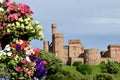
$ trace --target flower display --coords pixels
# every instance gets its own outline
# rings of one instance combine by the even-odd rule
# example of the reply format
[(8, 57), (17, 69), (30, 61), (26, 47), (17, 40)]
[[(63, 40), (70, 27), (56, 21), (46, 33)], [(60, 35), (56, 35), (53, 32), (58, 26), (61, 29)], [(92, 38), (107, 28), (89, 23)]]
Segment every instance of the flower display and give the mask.
[(4, 49), (5, 50), (0, 51), (0, 62), (5, 63), (7, 67), (8, 71), (9, 69), (11, 73), (11, 79), (15, 80), (16, 79), (23, 79), (21, 80), (25, 79), (27, 80), (32, 78), (33, 76), (39, 78), (43, 76), (47, 73), (47, 71), (44, 65), (45, 65), (48, 63), (44, 60), (42, 60), (39, 58), (35, 56), (40, 52), (40, 49), (36, 48), (38, 49), (33, 49), (32, 47), (27, 45), (27, 41), (21, 40), (15, 40), (17, 41), (7, 45), (6, 46)]
[(44, 60), (42, 60), (35, 55), (39, 54), (40, 50), (39, 48), (34, 49), (30, 46), (28, 44), (30, 40), (35, 39), (42, 40), (43, 38), (42, 27), (39, 23), (38, 21), (34, 21), (32, 17), (33, 12), (28, 5), (21, 3), (12, 2), (9, 0), (0, 0), (0, 40), (1, 46), (3, 50), (0, 51), (0, 63), (6, 64), (5, 65), (8, 73), (9, 71), (10, 75), (10, 78), (13, 80), (31, 80), (34, 78), (38, 78), (43, 77), (47, 72), (47, 68), (46, 70), (45, 65), (48, 63)]
[(0, 8), (0, 39), (5, 35), (11, 35), (15, 38), (18, 38), (23, 36), (26, 35), (29, 37), (27, 38), (33, 39), (37, 39), (41, 40), (43, 39), (42, 26), (37, 22), (39, 21), (34, 21), (32, 17), (33, 12), (28, 5), (20, 3), (18, 5), (16, 2), (12, 2), (9, 0), (1, 0), (0, 3), (1, 3)]

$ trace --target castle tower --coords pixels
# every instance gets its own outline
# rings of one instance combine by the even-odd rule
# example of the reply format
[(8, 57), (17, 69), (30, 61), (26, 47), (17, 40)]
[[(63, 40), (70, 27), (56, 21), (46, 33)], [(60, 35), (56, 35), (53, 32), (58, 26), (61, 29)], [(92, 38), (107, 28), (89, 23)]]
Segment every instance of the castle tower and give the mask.
[(120, 63), (120, 45), (116, 44), (112, 44), (108, 46), (108, 50), (109, 54), (108, 56), (113, 59), (115, 60), (113, 61), (116, 61)]
[(52, 24), (51, 26), (52, 30), (52, 52), (62, 60), (63, 63), (65, 59), (64, 56), (65, 58), (64, 49), (64, 35), (60, 33), (56, 33), (56, 29), (57, 25), (56, 24)]
[(69, 57), (73, 58), (71, 57), (76, 58), (80, 57), (81, 54), (84, 53), (84, 49), (80, 41), (81, 40), (69, 40)]
[(85, 64), (94, 65), (99, 64), (100, 54), (99, 55), (99, 50), (97, 49), (86, 49), (85, 52), (85, 59), (84, 57)]
[(43, 42), (44, 50), (49, 51), (49, 41), (45, 41)]
[(56, 29), (57, 25), (55, 24), (51, 24), (52, 31), (52, 35), (56, 33)]

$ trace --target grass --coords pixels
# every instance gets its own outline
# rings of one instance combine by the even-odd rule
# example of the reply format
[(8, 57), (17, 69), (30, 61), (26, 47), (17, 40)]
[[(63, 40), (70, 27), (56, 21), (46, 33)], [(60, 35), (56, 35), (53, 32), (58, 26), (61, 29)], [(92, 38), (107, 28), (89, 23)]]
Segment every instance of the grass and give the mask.
[[(93, 80), (93, 77), (97, 74), (102, 73), (102, 69), (103, 67), (104, 69), (105, 64), (99, 64), (101, 65), (96, 65), (92, 66), (92, 74), (90, 75), (82, 75), (80, 72), (76, 71), (76, 67), (74, 66), (69, 66), (65, 65), (61, 68), (64, 70), (69, 71), (73, 73), (78, 74), (84, 77), (89, 77), (89, 80)], [(119, 68), (119, 72), (116, 74), (108, 74), (110, 75), (113, 77), (113, 80), (120, 80), (120, 65)], [(105, 73), (107, 74), (109, 73)], [(102, 68), (101, 68), (101, 67), (102, 67)]]
[(76, 66), (68, 66), (66, 65), (61, 68), (64, 69), (62, 70), (69, 71), (78, 75), (83, 76), (81, 73), (76, 70)]

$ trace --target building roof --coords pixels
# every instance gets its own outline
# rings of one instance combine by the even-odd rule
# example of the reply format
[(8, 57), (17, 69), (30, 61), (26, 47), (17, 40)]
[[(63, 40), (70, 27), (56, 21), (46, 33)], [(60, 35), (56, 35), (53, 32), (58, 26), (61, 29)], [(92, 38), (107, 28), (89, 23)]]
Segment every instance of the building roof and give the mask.
[(108, 44), (108, 49), (111, 47), (120, 47), (120, 44), (110, 44), (109, 46)]

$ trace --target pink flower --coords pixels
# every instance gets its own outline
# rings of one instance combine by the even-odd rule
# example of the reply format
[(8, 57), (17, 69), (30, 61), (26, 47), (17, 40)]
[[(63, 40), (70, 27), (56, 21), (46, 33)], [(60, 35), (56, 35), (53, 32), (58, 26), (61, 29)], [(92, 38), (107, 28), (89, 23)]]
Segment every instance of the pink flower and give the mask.
[(24, 72), (27, 72), (28, 70), (24, 65), (22, 68)]
[(21, 61), (24, 65), (27, 61), (26, 59), (22, 59)]
[(47, 64), (47, 61), (43, 60), (45, 61), (42, 61), (42, 64), (45, 65)]
[(21, 66), (20, 68), (19, 66), (14, 69), (18, 72), (19, 72), (21, 68)]
[(9, 23), (3, 23), (3, 25), (5, 28), (8, 24)]
[(27, 72), (28, 76), (28, 78), (31, 78), (29, 77), (35, 73), (31, 70)]
[(29, 6), (25, 4), (20, 3), (19, 5), (18, 3), (18, 11), (22, 12), (21, 13), (27, 17), (31, 15), (32, 14), (34, 13), (31, 11)]
[(3, 29), (2, 22), (0, 22), (0, 30), (2, 30)]
[(8, 8), (7, 9), (8, 12), (14, 11), (18, 8), (15, 6), (15, 2), (8, 2), (7, 5)]
[(11, 22), (12, 21), (18, 20), (18, 14), (16, 13), (12, 13), (14, 14), (11, 14), (7, 17), (10, 18)]
[(7, 17), (7, 15), (4, 15), (3, 18), (6, 19)]
[(34, 63), (30, 63), (33, 68), (35, 65)]
[(4, 31), (3, 30), (2, 35), (5, 35), (8, 34)]

